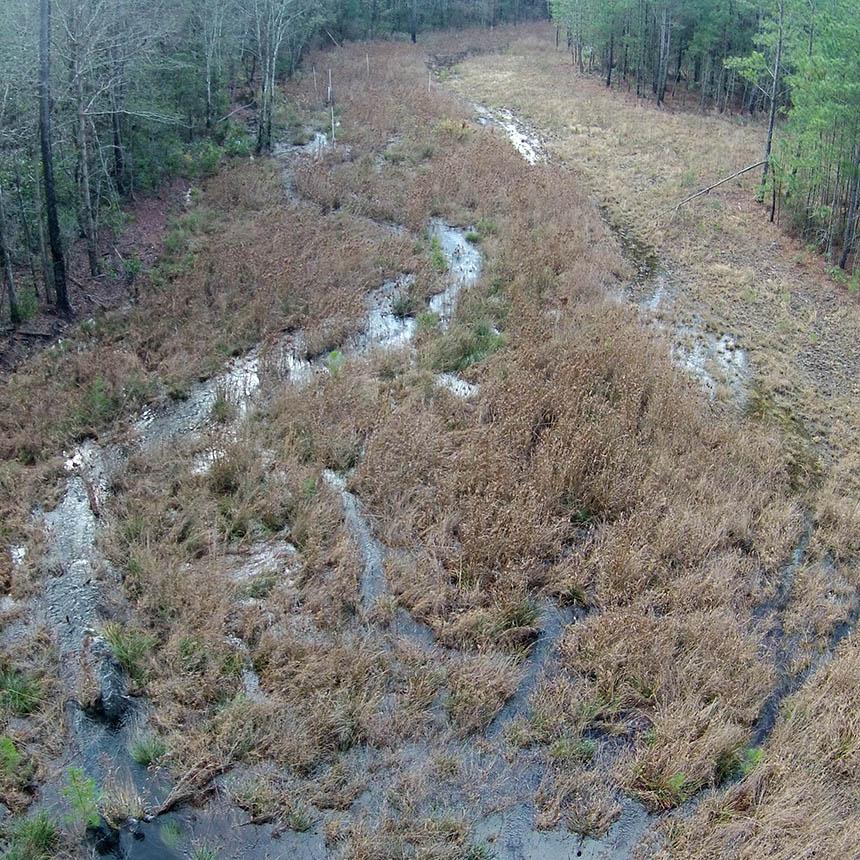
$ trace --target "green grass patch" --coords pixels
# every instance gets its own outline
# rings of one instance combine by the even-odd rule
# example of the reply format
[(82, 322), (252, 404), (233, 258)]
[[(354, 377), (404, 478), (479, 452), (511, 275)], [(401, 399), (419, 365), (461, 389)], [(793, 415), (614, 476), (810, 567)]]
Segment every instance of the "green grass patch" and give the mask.
[(121, 407), (122, 398), (116, 394), (107, 390), (103, 376), (96, 376), (90, 384), (84, 391), (75, 418), (76, 424), (84, 428), (97, 429), (104, 426), (114, 419)]
[(468, 325), (455, 324), (435, 343), (432, 361), (434, 369), (440, 372), (451, 372), (462, 371), (475, 364), (480, 363), (498, 351), (504, 341), (503, 336), (495, 331), (490, 323), (482, 320)]
[(447, 272), (448, 268), (448, 264), (438, 236), (431, 237), (429, 253), (431, 262), (434, 268), (441, 273)]
[(154, 637), (141, 631), (115, 623), (108, 623), (103, 630), (104, 636), (119, 663), (131, 679), (137, 683), (143, 683), (146, 678), (146, 672), (145, 663), (150, 654), (155, 643)]
[(596, 742), (586, 739), (566, 736), (558, 739), (550, 745), (548, 752), (551, 757), (557, 761), (569, 763), (582, 763), (589, 762), (593, 757), (596, 751)]
[(129, 753), (134, 761), (143, 766), (155, 764), (167, 754), (167, 745), (163, 738), (152, 732), (148, 732), (140, 735), (133, 739), (129, 746)]
[(7, 667), (0, 671), (0, 703), (9, 710), (17, 714), (26, 715), (37, 709), (41, 700), (42, 691), (39, 682), (18, 670)]
[(59, 846), (61, 838), (60, 832), (52, 818), (43, 810), (33, 815), (13, 822), (8, 829), (8, 846), (3, 855), (4, 860), (46, 860), (55, 856), (55, 851)]

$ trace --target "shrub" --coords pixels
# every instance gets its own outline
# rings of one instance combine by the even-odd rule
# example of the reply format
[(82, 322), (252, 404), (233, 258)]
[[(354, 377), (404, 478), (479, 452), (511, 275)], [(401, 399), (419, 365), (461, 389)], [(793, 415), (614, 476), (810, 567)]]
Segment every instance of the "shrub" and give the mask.
[(28, 320), (35, 316), (38, 310), (38, 296), (35, 290), (32, 286), (26, 286), (21, 289), (18, 294), (18, 308), (20, 316), (24, 320)]
[(71, 814), (67, 816), (67, 821), (71, 824), (84, 829), (98, 826), (101, 819), (98, 809), (99, 799), (95, 781), (92, 777), (87, 777), (80, 768), (70, 767), (67, 783), (63, 790), (63, 794), (68, 800), (72, 809)]
[(121, 399), (115, 394), (111, 393), (106, 389), (105, 382), (102, 376), (96, 376), (84, 392), (77, 416), (77, 423), (86, 428), (97, 429), (109, 423), (115, 416), (121, 406)]
[(227, 155), (233, 157), (246, 157), (250, 155), (253, 147), (253, 143), (244, 126), (231, 123), (230, 127), (224, 142), (224, 150)]

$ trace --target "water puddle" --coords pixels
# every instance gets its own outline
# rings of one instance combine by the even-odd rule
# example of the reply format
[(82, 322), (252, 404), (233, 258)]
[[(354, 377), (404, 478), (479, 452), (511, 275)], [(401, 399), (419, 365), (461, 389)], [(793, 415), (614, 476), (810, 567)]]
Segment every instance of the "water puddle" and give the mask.
[[(475, 833), (478, 837), (493, 845), (497, 860), (573, 860), (578, 857), (587, 860), (632, 860), (635, 851), (652, 822), (646, 809), (632, 799), (624, 797), (620, 800), (621, 810), (619, 818), (611, 825), (607, 834), (603, 838), (578, 837), (562, 827), (550, 830), (538, 830), (534, 824), (535, 811), (532, 805), (527, 803), (516, 804), (504, 814), (488, 816), (479, 823)], [(539, 787), (534, 784), (532, 795)]]
[(548, 157), (543, 139), (538, 133), (530, 129), (512, 112), (507, 109), (498, 109), (492, 110), (480, 104), (473, 104), (479, 123), (486, 126), (495, 126), (501, 128), (507, 136), (513, 146), (528, 164), (533, 166), (548, 161)]
[(344, 353), (348, 355), (363, 355), (377, 348), (394, 349), (407, 345), (414, 337), (417, 327), (417, 323), (414, 317), (397, 313), (396, 304), (398, 298), (406, 293), (415, 280), (413, 275), (405, 274), (385, 283), (369, 295), (366, 302), (368, 314), (365, 330), (351, 339), (345, 347)]
[(247, 554), (240, 557), (228, 572), (228, 577), (232, 582), (240, 584), (249, 582), (258, 577), (270, 575), (282, 578), (286, 576), (285, 583), (290, 586), (294, 583), (289, 576), (300, 568), (301, 562), (296, 547), (282, 538), (262, 543)]
[(718, 335), (703, 328), (697, 323), (681, 323), (675, 330), (675, 342), (672, 349), (672, 356), (677, 363), (699, 380), (701, 387), (713, 401), (722, 386), (728, 386), (735, 399), (743, 407), (749, 389), (750, 371), (748, 355), (729, 334)]
[(329, 145), (329, 137), (326, 133), (314, 130), (312, 139), (307, 143), (303, 145), (296, 145), (293, 151), (316, 159), (320, 158)]
[(330, 146), (328, 136), (322, 132), (305, 129), (306, 133), (312, 137), (306, 144), (296, 144), (281, 142), (275, 145), (272, 153), (281, 165), (283, 187), (285, 195), (290, 202), (297, 203), (302, 199), (296, 188), (293, 173), (293, 162), (300, 159), (308, 159), (319, 160)]
[(440, 325), (444, 328), (448, 326), (454, 313), (459, 295), (461, 291), (474, 285), (480, 278), (483, 267), (483, 258), (478, 248), (467, 240), (467, 234), (461, 229), (449, 226), (439, 219), (434, 219), (430, 225), (431, 239), (437, 241), (448, 266), (449, 282), (445, 290), (431, 297), (429, 304), (430, 311), (439, 317)]
[(360, 504), (355, 496), (347, 490), (345, 478), (329, 470), (325, 470), (323, 474), (325, 482), (341, 493), (344, 514), (347, 524), (359, 547), (359, 551), (363, 561), (363, 567), (360, 584), (360, 595), (362, 608), (366, 612), (372, 609), (380, 598), (387, 590), (387, 582), (383, 565), (383, 550), (378, 541), (374, 538), (371, 527), (361, 511)]
[(479, 393), (479, 387), (467, 381), (457, 374), (449, 372), (438, 374), (436, 378), (437, 383), (442, 387), (446, 389), (459, 398), (466, 399), (473, 397)]
[(671, 322), (674, 299), (681, 288), (668, 271), (662, 268), (649, 255), (649, 265), (641, 269), (640, 274), (625, 292), (626, 299), (635, 304), (644, 320), (671, 332), (670, 356), (675, 363), (698, 380), (700, 386), (712, 402), (716, 400), (722, 389), (728, 389), (739, 406), (745, 406), (749, 392), (752, 374), (748, 353), (728, 333), (718, 334), (706, 328), (697, 317), (678, 323)]
[(174, 400), (162, 408), (145, 410), (134, 424), (134, 429), (142, 446), (146, 448), (159, 444), (167, 443), (180, 436), (189, 436), (200, 432), (209, 427), (215, 422), (240, 419), (246, 415), (260, 386), (260, 373), (259, 350), (255, 348), (245, 356), (232, 359), (221, 374), (193, 386), (184, 399)]

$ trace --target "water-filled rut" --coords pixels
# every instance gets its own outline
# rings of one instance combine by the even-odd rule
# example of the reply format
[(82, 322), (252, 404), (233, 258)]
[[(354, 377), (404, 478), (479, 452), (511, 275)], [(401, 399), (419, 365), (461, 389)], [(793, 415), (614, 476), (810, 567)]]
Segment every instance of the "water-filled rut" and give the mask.
[[(187, 467), (198, 474), (206, 472), (219, 455), (225, 436), (235, 435), (263, 393), (279, 385), (307, 386), (315, 374), (331, 373), (333, 353), (308, 356), (302, 331), (294, 331), (230, 361), (221, 374), (192, 386), (185, 399), (169, 402), (140, 414), (125, 445), (86, 443), (68, 458), (69, 477), (60, 505), (44, 517), (53, 576), (38, 607), (57, 636), (65, 672), (63, 682), (74, 705), (69, 708), (70, 756), (101, 783), (122, 773), (140, 795), (145, 815), (101, 842), (100, 854), (134, 860), (186, 857), (192, 837), (220, 847), (231, 857), (329, 857), (323, 836), (323, 816), (305, 834), (253, 822), (230, 801), (222, 776), (213, 772), (207, 783), (212, 791), (201, 808), (181, 804), (158, 814), (182, 788), (157, 772), (152, 775), (131, 761), (127, 746), (148, 720), (147, 702), (129, 693), (129, 682), (101, 634), (107, 617), (106, 596), (121, 593), (121, 576), (98, 551), (97, 538), (112, 479), (123, 472), (130, 452), (195, 439), (205, 448)], [(555, 670), (553, 657), (565, 627), (574, 621), (574, 612), (543, 599), (539, 605), (538, 635), (522, 664), (520, 685), (486, 730), (486, 741), (477, 744), (455, 737), (444, 741), (446, 752), (461, 763), (464, 774), (475, 770), (494, 776), (477, 804), (467, 783), (450, 800), (461, 802), (477, 835), (491, 842), (498, 858), (628, 857), (649, 821), (641, 806), (622, 797), (620, 816), (604, 839), (581, 840), (562, 828), (543, 832), (536, 825), (535, 794), (546, 769), (540, 754), (523, 753), (511, 760), (504, 730), (525, 714), (541, 678)], [(335, 351), (355, 361), (377, 349), (409, 349), (417, 328), (415, 317), (396, 313), (395, 298), (410, 285), (410, 275), (404, 274), (368, 293), (363, 325)], [(390, 593), (385, 570), (387, 551), (376, 536), (361, 502), (348, 488), (348, 475), (325, 474), (326, 481), (341, 495), (344, 520), (358, 548), (362, 564), (359, 594), (363, 624), (374, 626), (374, 608)], [(427, 235), (436, 241), (448, 267), (444, 289), (430, 298), (428, 306), (443, 329), (451, 323), (461, 293), (477, 284), (483, 272), (483, 256), (464, 230), (434, 218), (427, 226)], [(398, 609), (391, 630), (445, 665), (463, 657), (436, 645), (431, 630)], [(546, 159), (543, 142), (506, 112), (495, 119), (527, 162), (538, 165)], [(291, 175), (296, 159), (323, 157), (329, 144), (321, 134), (307, 146), (281, 149), (285, 186), (292, 205), (309, 205), (296, 194)], [(245, 643), (236, 636), (230, 643), (242, 658), (242, 686), (249, 702), (266, 701)], [(280, 539), (260, 549), (233, 574), (239, 578), (261, 567), (272, 554), (294, 556), (296, 549)], [(456, 373), (438, 374), (436, 383), (460, 397), (474, 397), (479, 390)], [(366, 806), (372, 821), (386, 803), (384, 784), (367, 789)], [(220, 399), (235, 406), (230, 422), (211, 435), (214, 408)], [(418, 743), (409, 755), (428, 758), (434, 751)], [(62, 772), (44, 798), (58, 800)], [(186, 835), (180, 840), (165, 835), (177, 830)]]
[[(186, 397), (143, 411), (124, 444), (85, 442), (67, 458), (69, 476), (59, 505), (43, 516), (47, 542), (47, 565), (53, 574), (34, 608), (57, 637), (63, 673), (62, 680), (71, 704), (67, 709), (70, 748), (43, 793), (44, 803), (60, 803), (68, 762), (73, 761), (100, 786), (119, 778), (138, 794), (143, 819), (132, 820), (112, 836), (105, 828), (95, 842), (99, 855), (129, 858), (185, 858), (193, 836), (245, 857), (270, 856), (325, 857), (319, 832), (273, 834), (272, 829), (247, 823), (247, 816), (231, 805), (215, 778), (216, 795), (201, 809), (181, 806), (150, 821), (177, 789), (164, 774), (150, 772), (134, 763), (127, 750), (136, 734), (145, 728), (149, 708), (145, 700), (130, 694), (131, 685), (103, 634), (106, 622), (117, 610), (116, 602), (122, 590), (121, 575), (100, 552), (97, 539), (113, 479), (123, 472), (131, 452), (195, 439), (205, 443), (213, 429), (213, 412), (219, 399), (233, 405), (230, 421), (212, 436), (218, 441), (235, 434), (261, 394), (262, 382), (305, 386), (315, 373), (330, 373), (331, 355), (307, 357), (301, 332), (294, 332), (273, 343), (261, 344), (244, 356), (231, 360), (220, 375), (192, 385)], [(410, 274), (383, 284), (367, 296), (365, 324), (339, 348), (340, 355), (358, 359), (374, 350), (407, 348), (416, 331), (416, 319), (395, 313), (394, 298), (411, 283)], [(449, 267), (443, 290), (430, 298), (430, 308), (444, 328), (451, 322), (460, 292), (474, 285), (482, 274), (482, 254), (466, 238), (466, 232), (435, 218), (426, 233), (436, 241)], [(366, 562), (361, 587), (361, 602), (368, 609), (386, 590), (383, 552), (363, 515), (360, 502), (342, 486), (342, 478), (334, 477), (342, 492), (346, 524), (355, 533)], [(265, 699), (251, 661), (242, 656), (242, 683), (250, 702)], [(402, 613), (398, 632), (432, 646), (432, 634)], [(220, 454), (217, 442), (190, 461), (189, 469), (199, 474), (207, 471)], [(462, 396), (471, 396), (476, 389), (453, 373), (439, 377), (439, 384)], [(323, 138), (316, 138), (313, 147), (290, 153), (286, 159), (321, 156), (327, 144)], [(167, 830), (185, 832), (184, 840), (164, 839), (164, 820), (171, 822)], [(246, 645), (236, 637), (230, 644), (241, 655), (247, 655)], [(131, 615), (131, 607), (120, 607), (123, 616)]]

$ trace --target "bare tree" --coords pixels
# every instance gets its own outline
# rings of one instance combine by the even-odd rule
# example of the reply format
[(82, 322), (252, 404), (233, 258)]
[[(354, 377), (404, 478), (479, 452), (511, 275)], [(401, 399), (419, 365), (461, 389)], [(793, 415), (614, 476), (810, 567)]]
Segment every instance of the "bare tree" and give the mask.
[(93, 28), (97, 23), (97, 17), (105, 14), (101, 3), (89, 4), (84, 0), (74, 0), (66, 24), (70, 53), (70, 68), (75, 116), (75, 139), (78, 155), (78, 175), (83, 226), (91, 275), (97, 276), (100, 271), (90, 175), (90, 150), (87, 117), (87, 102), (85, 96), (85, 85), (92, 46)]
[(766, 138), (764, 154), (764, 165), (761, 183), (762, 190), (764, 189), (769, 171), (779, 90), (784, 39), (785, 15), (785, 0), (776, 0), (775, 6), (777, 17), (776, 23), (777, 27), (777, 38), (770, 96), (770, 105), (768, 127)]
[(260, 93), (258, 109), (257, 153), (270, 149), (272, 144), (272, 129), (275, 106), (277, 61), (290, 28), (302, 13), (297, 0), (241, 0), (242, 8), (250, 23), (254, 40), (254, 51), (260, 67)]
[(5, 207), (2, 186), (0, 186), (0, 267), (2, 267), (5, 284), (10, 306), (10, 320), (13, 326), (20, 324), (21, 318), (15, 290), (13, 269), (10, 250), (8, 245)]
[(58, 308), (66, 315), (71, 315), (72, 311), (68, 296), (65, 259), (59, 225), (53, 162), (51, 118), (51, 0), (40, 0), (40, 71), (39, 86), (40, 108), (40, 135), (46, 210), (50, 245), (53, 261), (53, 279)]
[(203, 12), (203, 31), (206, 89), (206, 125), (207, 129), (211, 128), (213, 108), (213, 84), (215, 75), (221, 64), (221, 55), (223, 44), (225, 23), (231, 0), (207, 0)]

